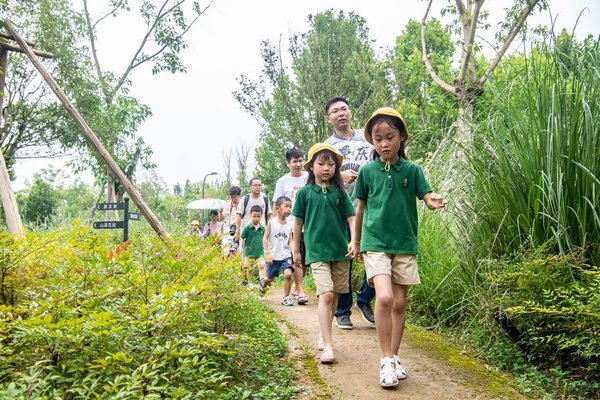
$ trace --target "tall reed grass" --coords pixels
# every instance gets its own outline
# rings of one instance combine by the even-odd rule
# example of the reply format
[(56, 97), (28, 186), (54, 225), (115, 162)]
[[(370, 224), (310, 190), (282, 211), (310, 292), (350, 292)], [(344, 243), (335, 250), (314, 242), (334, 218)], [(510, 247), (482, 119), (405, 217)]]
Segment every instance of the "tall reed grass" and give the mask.
[(551, 245), (552, 250), (558, 254), (564, 254), (576, 248), (587, 248), (588, 259), (595, 265), (600, 265), (600, 136), (598, 130), (598, 118), (600, 114), (600, 89), (598, 49), (596, 45), (581, 51), (573, 51), (567, 64), (559, 55), (547, 51), (535, 52), (528, 58), (520, 77), (504, 90), (499, 88), (497, 97), (481, 136), (468, 154), (470, 171), (474, 179), (469, 196), (472, 200), (473, 214), (464, 214), (464, 221), (472, 230), (470, 241), (479, 256), (498, 256), (516, 251), (523, 246)]

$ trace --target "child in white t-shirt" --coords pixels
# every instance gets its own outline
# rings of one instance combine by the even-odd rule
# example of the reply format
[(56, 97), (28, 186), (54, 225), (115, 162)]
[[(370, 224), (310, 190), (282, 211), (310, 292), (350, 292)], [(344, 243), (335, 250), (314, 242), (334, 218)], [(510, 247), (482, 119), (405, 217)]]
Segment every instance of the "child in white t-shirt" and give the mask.
[(275, 210), (276, 216), (268, 221), (263, 238), (264, 255), (267, 268), (266, 273), (266, 277), (260, 280), (259, 293), (264, 294), (275, 278), (283, 271), (284, 283), (284, 294), (281, 303), (286, 306), (294, 306), (293, 301), (289, 298), (292, 281), (292, 277), (294, 270), (290, 245), (292, 234), (293, 224), (286, 219), (291, 213), (292, 203), (288, 197), (282, 196), (275, 201)]
[[(272, 200), (274, 202), (282, 196), (288, 197), (291, 201), (293, 207), (296, 193), (299, 189), (306, 185), (306, 181), (308, 176), (308, 172), (303, 170), (304, 160), (304, 152), (298, 148), (292, 148), (286, 151), (286, 165), (290, 172), (282, 176), (277, 180)], [(299, 305), (303, 305), (308, 303), (308, 299), (303, 289), (303, 279), (306, 272), (306, 266), (304, 262), (305, 251), (303, 238), (301, 236), (300, 240), (301, 268), (296, 268), (293, 277), (294, 284), (293, 297), (296, 297)], [(290, 214), (286, 219), (293, 225), (294, 221), (294, 217)]]

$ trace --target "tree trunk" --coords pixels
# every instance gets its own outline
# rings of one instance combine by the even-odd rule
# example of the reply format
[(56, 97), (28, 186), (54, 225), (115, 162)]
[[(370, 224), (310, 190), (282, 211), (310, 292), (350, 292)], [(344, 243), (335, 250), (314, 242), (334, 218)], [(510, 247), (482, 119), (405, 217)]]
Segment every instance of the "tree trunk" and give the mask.
[[(19, 236), (23, 236), (23, 230), (22, 221), (19, 212), (15, 196), (11, 186), (6, 163), (0, 148), (0, 194), (7, 224), (8, 232), (13, 235)], [(5, 74), (8, 58), (8, 51), (4, 49), (0, 49), (0, 127), (2, 122), (1, 120), (3, 107), (5, 84)]]
[(473, 122), (475, 103), (475, 99), (470, 98), (466, 98), (458, 102), (458, 114), (455, 123), (455, 130), (456, 132), (455, 141), (458, 153), (455, 154), (458, 160), (464, 160), (464, 150), (473, 144)]
[(11, 186), (6, 164), (1, 151), (0, 152), (0, 194), (9, 233), (18, 236), (22, 236), (23, 232), (22, 220), (21, 220), (15, 196)]

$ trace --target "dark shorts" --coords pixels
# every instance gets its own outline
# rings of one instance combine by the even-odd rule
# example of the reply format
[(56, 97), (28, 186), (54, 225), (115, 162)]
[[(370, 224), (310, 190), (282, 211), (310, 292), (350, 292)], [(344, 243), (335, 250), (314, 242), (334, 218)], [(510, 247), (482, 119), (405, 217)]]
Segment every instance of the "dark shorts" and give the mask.
[(291, 257), (281, 260), (273, 260), (273, 263), (267, 266), (267, 270), (266, 275), (268, 279), (272, 279), (279, 276), (280, 272), (288, 268), (293, 272), (294, 270)]

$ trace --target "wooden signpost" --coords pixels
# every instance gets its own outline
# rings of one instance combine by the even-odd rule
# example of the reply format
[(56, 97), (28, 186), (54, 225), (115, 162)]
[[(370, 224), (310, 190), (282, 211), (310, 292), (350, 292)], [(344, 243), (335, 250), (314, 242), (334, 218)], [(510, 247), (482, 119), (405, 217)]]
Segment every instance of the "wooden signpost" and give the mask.
[(123, 221), (97, 221), (93, 223), (93, 229), (123, 229), (123, 242), (128, 241), (128, 229), (130, 220), (141, 220), (140, 214), (129, 212), (129, 199), (125, 198), (123, 202), (105, 203), (96, 203), (96, 210), (103, 211), (123, 210)]

